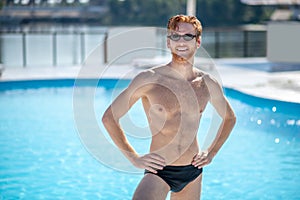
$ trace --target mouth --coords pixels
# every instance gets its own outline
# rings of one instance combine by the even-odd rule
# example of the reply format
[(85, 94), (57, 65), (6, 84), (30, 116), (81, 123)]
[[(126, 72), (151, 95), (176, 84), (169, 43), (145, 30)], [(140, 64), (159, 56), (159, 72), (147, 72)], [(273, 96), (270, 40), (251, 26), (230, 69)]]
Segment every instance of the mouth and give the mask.
[(188, 50), (188, 48), (186, 47), (178, 47), (177, 46), (176, 51), (183, 52)]

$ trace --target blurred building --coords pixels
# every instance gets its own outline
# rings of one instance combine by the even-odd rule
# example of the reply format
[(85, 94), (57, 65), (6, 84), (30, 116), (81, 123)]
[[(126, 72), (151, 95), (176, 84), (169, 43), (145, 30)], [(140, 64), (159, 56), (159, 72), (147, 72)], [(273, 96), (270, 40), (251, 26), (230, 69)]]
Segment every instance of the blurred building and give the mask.
[(300, 49), (300, 42), (299, 38), (300, 28), (300, 0), (242, 0), (240, 1), (249, 5), (257, 5), (276, 6), (277, 9), (274, 12), (271, 17), (271, 21), (267, 25), (267, 57), (269, 61), (276, 63), (281, 63), (278, 65), (282, 68), (288, 68), (292, 66), (299, 68), (300, 64), (300, 59), (299, 55)]
[(274, 21), (280, 21), (285, 20), (283, 21), (290, 20), (300, 20), (300, 0), (241, 0), (241, 2), (246, 4), (255, 6), (258, 5), (275, 6), (276, 8), (271, 17), (271, 20)]
[(0, 11), (0, 23), (9, 25), (16, 24), (21, 24), (41, 22), (43, 23), (50, 22), (61, 22), (59, 23), (68, 22), (74, 23), (91, 22), (96, 21), (102, 16), (107, 13), (109, 9), (107, 0), (3, 0), (2, 4), (2, 8)]

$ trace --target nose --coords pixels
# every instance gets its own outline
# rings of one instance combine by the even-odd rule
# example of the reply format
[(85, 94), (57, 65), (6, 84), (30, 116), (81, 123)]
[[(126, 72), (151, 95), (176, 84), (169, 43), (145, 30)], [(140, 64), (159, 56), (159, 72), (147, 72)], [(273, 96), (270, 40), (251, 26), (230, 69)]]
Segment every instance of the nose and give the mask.
[(181, 36), (177, 42), (184, 42), (184, 43), (188, 41), (184, 40), (185, 39)]
[(187, 41), (182, 38), (184, 37), (180, 37), (179, 40), (175, 41), (177, 44), (182, 45), (186, 43)]
[(181, 39), (177, 41), (177, 45), (180, 46), (186, 46), (187, 44), (187, 40), (186, 42), (183, 38), (179, 38)]
[(177, 41), (180, 42), (185, 42), (187, 41), (182, 38), (184, 37), (182, 37)]

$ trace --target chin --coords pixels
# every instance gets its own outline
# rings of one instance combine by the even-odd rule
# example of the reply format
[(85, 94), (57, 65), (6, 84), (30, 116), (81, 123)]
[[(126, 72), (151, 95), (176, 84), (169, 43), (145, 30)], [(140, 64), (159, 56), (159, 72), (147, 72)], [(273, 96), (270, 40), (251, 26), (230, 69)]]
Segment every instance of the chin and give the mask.
[(181, 63), (185, 63), (189, 62), (189, 59), (183, 56), (173, 53), (173, 57), (175, 61)]

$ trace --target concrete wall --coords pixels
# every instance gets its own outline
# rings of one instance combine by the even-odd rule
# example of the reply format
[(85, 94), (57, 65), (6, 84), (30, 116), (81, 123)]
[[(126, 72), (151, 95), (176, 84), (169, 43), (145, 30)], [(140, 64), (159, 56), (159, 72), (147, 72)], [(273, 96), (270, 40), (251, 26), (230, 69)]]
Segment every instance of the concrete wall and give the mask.
[(267, 27), (267, 58), (272, 62), (298, 63), (300, 63), (300, 22), (270, 22)]
[(153, 58), (155, 55), (155, 51), (148, 49), (152, 49), (156, 48), (156, 27), (127, 28), (129, 27), (117, 27), (109, 29), (107, 44), (107, 59), (108, 63), (117, 64), (124, 64), (129, 63), (133, 60), (137, 58)]

